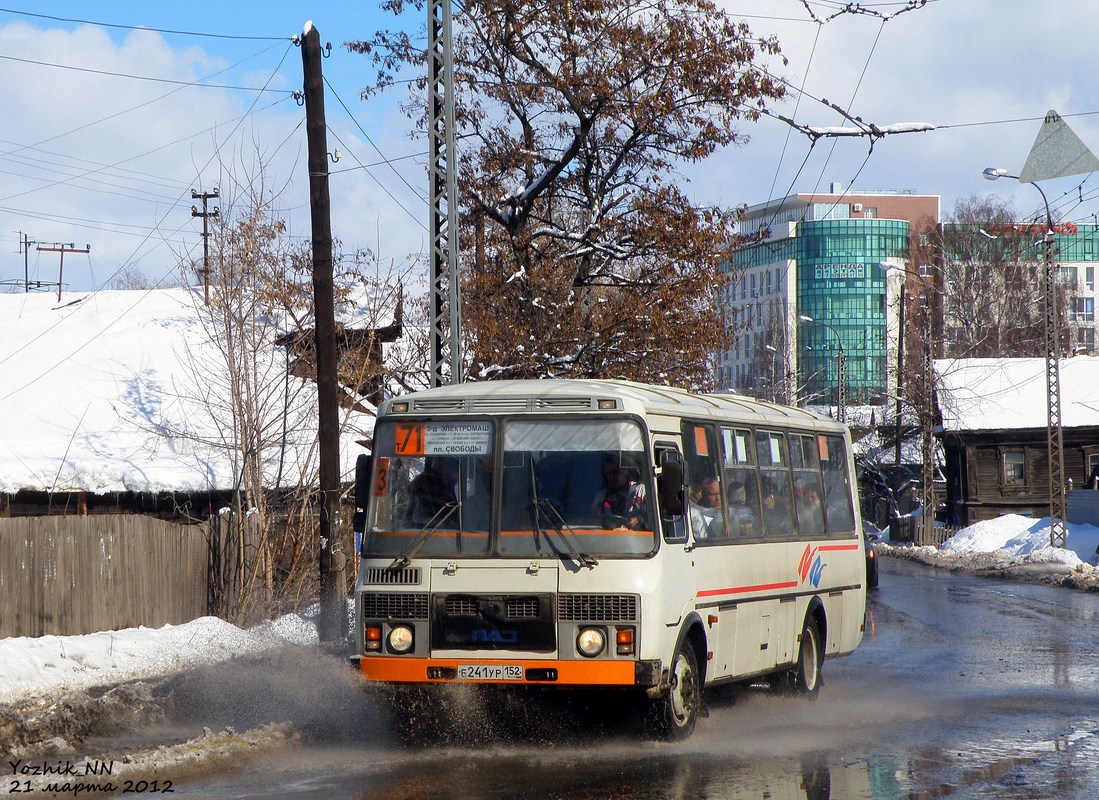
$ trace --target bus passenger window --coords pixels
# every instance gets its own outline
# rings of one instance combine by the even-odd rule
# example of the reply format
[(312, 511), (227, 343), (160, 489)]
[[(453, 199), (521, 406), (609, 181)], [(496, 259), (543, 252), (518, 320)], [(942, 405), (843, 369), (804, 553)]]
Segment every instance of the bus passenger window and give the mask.
[(820, 473), (815, 439), (811, 436), (791, 434), (789, 438), (791, 463), (793, 471), (794, 491), (794, 499), (799, 535), (807, 537), (819, 536), (825, 532), (825, 526)]
[(785, 437), (781, 432), (757, 431), (756, 438), (765, 532), (768, 537), (787, 537), (794, 533), (791, 483)]
[(730, 535), (744, 538), (762, 535), (762, 516), (756, 467), (753, 458), (752, 434), (750, 430), (721, 428), (723, 475), (725, 487), (726, 509)]
[(847, 533), (854, 531), (854, 519), (847, 467), (847, 458), (843, 437), (819, 435), (818, 443), (824, 492), (824, 504), (827, 529), (829, 533)]
[(682, 428), (685, 456), (685, 480), (691, 488), (688, 500), (688, 516), (695, 541), (704, 541), (726, 536), (726, 530), (719, 473), (718, 450), (713, 428), (699, 423), (684, 422)]

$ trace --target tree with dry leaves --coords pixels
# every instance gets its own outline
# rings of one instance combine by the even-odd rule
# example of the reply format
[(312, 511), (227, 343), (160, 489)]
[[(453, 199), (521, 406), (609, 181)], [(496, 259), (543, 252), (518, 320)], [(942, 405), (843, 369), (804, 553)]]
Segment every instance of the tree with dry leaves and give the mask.
[[(727, 345), (714, 299), (726, 279), (719, 267), (734, 239), (737, 209), (703, 208), (691, 200), (676, 170), (702, 160), (721, 147), (745, 142), (740, 125), (755, 121), (768, 102), (782, 97), (785, 89), (756, 63), (782, 57), (774, 38), (759, 39), (710, 0), (572, 0), (522, 3), (511, 0), (467, 0), (453, 19), (453, 45), (461, 220), (463, 307), (468, 367), (474, 377), (614, 377), (697, 386), (710, 385), (709, 355)], [(425, 71), (423, 44), (404, 33), (387, 31), (347, 46), (372, 57), (380, 72), (366, 95), (392, 85), (402, 68)], [(407, 111), (425, 130), (425, 77), (414, 83)], [(423, 10), (422, 3), (392, 0), (383, 6), (398, 14), (408, 5)]]

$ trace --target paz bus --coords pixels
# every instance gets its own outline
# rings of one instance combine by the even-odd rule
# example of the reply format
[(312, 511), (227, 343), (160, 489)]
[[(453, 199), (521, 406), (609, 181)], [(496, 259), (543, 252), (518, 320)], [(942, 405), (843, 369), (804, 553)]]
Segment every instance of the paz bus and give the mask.
[(761, 402), (734, 394), (703, 394), (624, 381), (547, 379), (467, 383), (426, 390), (387, 400), (379, 407), (371, 455), (360, 455), (356, 470), (356, 532), (361, 543), (354, 602), (357, 669), (369, 683), (425, 687), (457, 684), (594, 688), (632, 692), (643, 704), (651, 734), (672, 740), (690, 735), (702, 710), (702, 690), (722, 683), (767, 681), (780, 690), (812, 697), (820, 690), (823, 659), (852, 653), (862, 638), (865, 607), (865, 560), (849, 433), (844, 425), (810, 411)]

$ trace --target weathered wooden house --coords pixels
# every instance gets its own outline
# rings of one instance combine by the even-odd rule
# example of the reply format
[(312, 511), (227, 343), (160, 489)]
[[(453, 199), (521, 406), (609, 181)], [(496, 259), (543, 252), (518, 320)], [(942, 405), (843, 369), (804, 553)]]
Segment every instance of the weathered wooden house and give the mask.
[[(1010, 513), (1047, 517), (1049, 508), (1049, 464), (1047, 444), (1047, 379), (1045, 359), (1039, 358), (938, 360), (935, 365), (938, 404), (942, 419), (940, 436), (945, 455), (947, 513), (952, 524), (964, 525)], [(1091, 473), (1099, 467), (1099, 358), (1077, 356), (1060, 362), (1061, 421), (1066, 490), (1083, 489)]]

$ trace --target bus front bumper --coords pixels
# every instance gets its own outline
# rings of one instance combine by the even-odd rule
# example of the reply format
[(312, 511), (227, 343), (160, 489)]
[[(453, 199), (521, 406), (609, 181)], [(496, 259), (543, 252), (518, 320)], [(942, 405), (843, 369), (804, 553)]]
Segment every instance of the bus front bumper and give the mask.
[(363, 677), (370, 681), (391, 684), (431, 684), (464, 683), (508, 685), (546, 685), (576, 687), (613, 686), (647, 688), (659, 685), (661, 680), (661, 664), (660, 660), (618, 661), (463, 659), (381, 657), (356, 655), (351, 657)]

